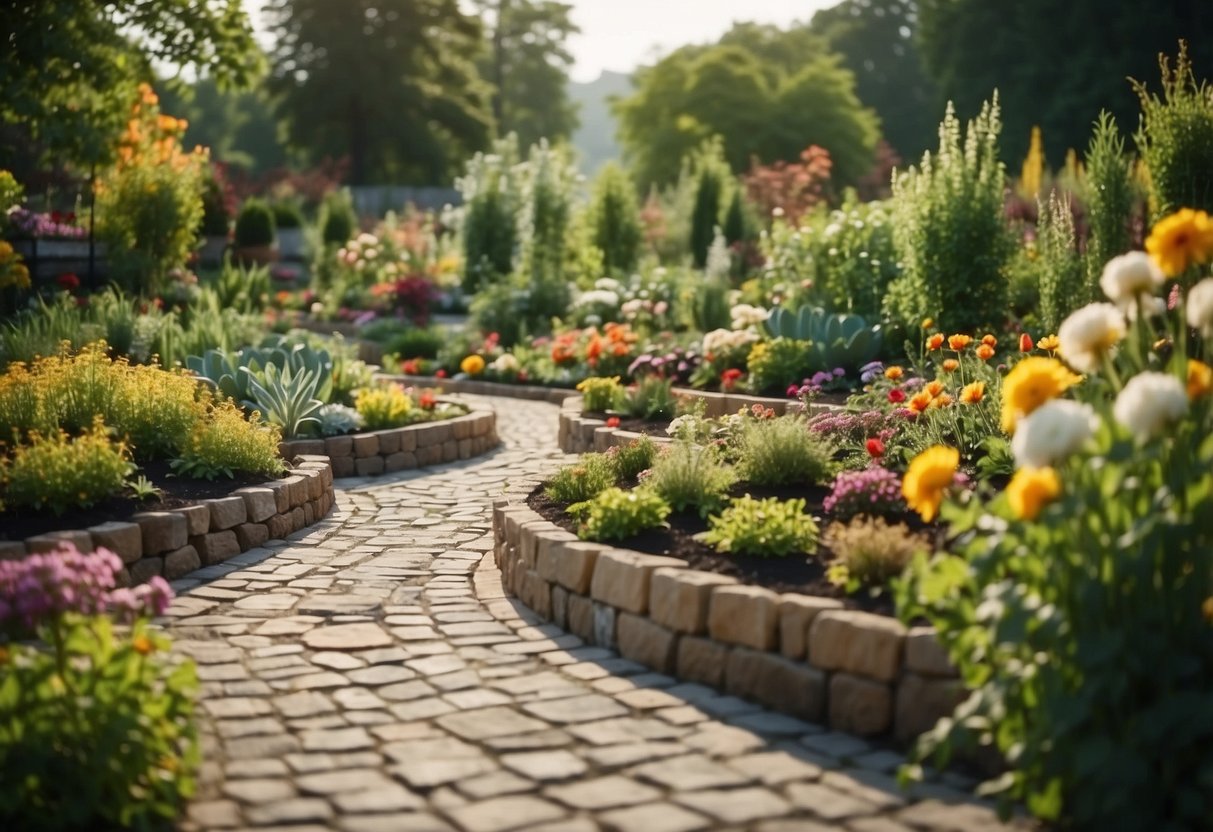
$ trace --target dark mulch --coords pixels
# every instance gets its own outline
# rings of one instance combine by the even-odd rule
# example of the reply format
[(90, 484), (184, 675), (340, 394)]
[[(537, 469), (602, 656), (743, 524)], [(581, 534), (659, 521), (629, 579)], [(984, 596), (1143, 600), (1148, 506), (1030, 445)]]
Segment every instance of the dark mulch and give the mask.
[(167, 510), (191, 505), (203, 499), (228, 496), (233, 490), (246, 486), (264, 484), (269, 477), (258, 474), (238, 474), (232, 479), (221, 478), (213, 481), (177, 477), (165, 461), (143, 463), (138, 471), (164, 492), (160, 497), (140, 502), (129, 496), (116, 496), (84, 509), (70, 509), (57, 516), (48, 510), (34, 511), (27, 509), (11, 510), (0, 513), (0, 540), (20, 540), (32, 536), (60, 530), (78, 530), (109, 521), (125, 521), (138, 512)]
[(671, 420), (667, 419), (648, 420), (639, 418), (627, 417), (618, 417), (602, 412), (583, 412), (583, 417), (607, 420), (613, 418), (619, 418), (619, 424), (615, 426), (620, 430), (633, 432), (652, 436), (667, 436), (666, 432)]
[[(784, 558), (768, 558), (720, 554), (706, 544), (694, 539), (694, 535), (707, 530), (709, 524), (696, 513), (671, 514), (668, 520), (669, 528), (650, 530), (638, 536), (614, 543), (622, 548), (685, 560), (690, 568), (731, 576), (748, 585), (756, 585), (778, 592), (791, 592), (838, 599), (847, 607), (891, 616), (895, 613), (891, 593), (846, 595), (826, 579), (826, 565), (832, 558), (832, 552), (823, 544), (815, 556), (795, 555)], [(781, 499), (805, 498), (807, 512), (818, 518), (823, 532), (829, 522), (821, 506), (830, 489), (821, 486), (766, 488), (748, 485), (734, 487), (733, 496), (740, 496), (747, 493), (756, 498), (777, 497)], [(526, 504), (545, 519), (575, 533), (578, 524), (565, 512), (565, 506), (548, 499), (540, 485), (529, 496)], [(921, 524), (906, 521), (913, 529), (921, 530)]]

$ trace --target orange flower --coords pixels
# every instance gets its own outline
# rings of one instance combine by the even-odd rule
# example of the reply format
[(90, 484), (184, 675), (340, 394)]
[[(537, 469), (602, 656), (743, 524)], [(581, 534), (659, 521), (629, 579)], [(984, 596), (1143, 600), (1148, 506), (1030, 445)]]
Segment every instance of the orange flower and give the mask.
[(933, 399), (944, 392), (945, 386), (942, 381), (934, 380), (927, 384), (924, 391), (929, 394)]
[(944, 343), (944, 337), (942, 333), (936, 333), (928, 338), (926, 343), (927, 349), (932, 351), (941, 349)]
[(975, 381), (965, 386), (960, 393), (960, 400), (966, 404), (976, 404), (981, 402), (984, 397), (985, 386), (985, 382), (981, 381)]
[(1023, 353), (1027, 353), (1032, 351), (1034, 347), (1033, 341), (1029, 334), (1025, 333), (1022, 333), (1019, 338), (1019, 351)]
[(943, 408), (952, 404), (953, 400), (951, 396), (945, 393), (933, 399), (929, 406), (932, 408)]
[(156, 647), (153, 641), (144, 635), (139, 635), (134, 638), (131, 643), (134, 650), (142, 655), (147, 655), (155, 651)]
[(955, 359), (946, 359), (942, 365), (942, 369), (946, 372), (953, 372), (959, 368), (959, 362)]
[(586, 356), (588, 361), (592, 363), (597, 361), (603, 350), (603, 343), (601, 337), (595, 332), (592, 336), (586, 348)]
[(1213, 368), (1197, 360), (1189, 359), (1187, 366), (1187, 382), (1186, 386), (1189, 399), (1193, 399), (1210, 394), (1213, 390)]
[(934, 397), (925, 390), (914, 395), (908, 402), (909, 409), (916, 413), (920, 413), (924, 412), (930, 407)]
[(895, 365), (886, 368), (884, 374), (886, 378), (892, 381), (896, 381), (902, 378), (904, 373), (903, 368)]
[(982, 343), (975, 351), (978, 358), (983, 361), (987, 361), (995, 355), (995, 349), (986, 343)]
[(966, 348), (973, 340), (971, 336), (962, 334), (955, 334), (948, 337), (948, 344), (950, 349), (954, 351), (960, 351)]
[(987, 333), (981, 340), (982, 344), (993, 348), (997, 346), (997, 338), (992, 334)]

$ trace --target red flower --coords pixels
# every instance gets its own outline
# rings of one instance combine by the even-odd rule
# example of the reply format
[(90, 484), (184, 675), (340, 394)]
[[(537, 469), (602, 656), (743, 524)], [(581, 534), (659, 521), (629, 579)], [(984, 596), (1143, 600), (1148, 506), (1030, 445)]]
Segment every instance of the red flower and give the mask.
[(885, 452), (885, 444), (878, 438), (869, 438), (866, 442), (866, 449), (870, 456), (874, 458), (880, 458)]
[(894, 388), (888, 391), (888, 401), (891, 403), (898, 404), (903, 403), (906, 399), (906, 394), (901, 388)]
[(73, 292), (81, 286), (80, 279), (72, 272), (60, 274), (56, 280), (56, 284), (62, 289), (69, 292)]
[(444, 368), (440, 368), (433, 374), (438, 378), (446, 378), (447, 374)]
[(730, 390), (744, 374), (740, 369), (731, 368), (722, 372), (721, 377), (721, 384), (723, 389)]
[(409, 375), (418, 375), (420, 372), (420, 363), (418, 359), (408, 359), (402, 363), (401, 369), (404, 374)]
[(617, 416), (610, 416), (606, 421), (606, 427), (611, 428), (616, 428), (620, 426), (621, 422), (620, 418)]
[(436, 406), (437, 400), (433, 390), (423, 390), (418, 399), (419, 406), (423, 409), (427, 410), (431, 410)]
[(1019, 343), (1019, 351), (1023, 353), (1027, 353), (1032, 351), (1034, 346), (1032, 338), (1026, 333), (1020, 334)]

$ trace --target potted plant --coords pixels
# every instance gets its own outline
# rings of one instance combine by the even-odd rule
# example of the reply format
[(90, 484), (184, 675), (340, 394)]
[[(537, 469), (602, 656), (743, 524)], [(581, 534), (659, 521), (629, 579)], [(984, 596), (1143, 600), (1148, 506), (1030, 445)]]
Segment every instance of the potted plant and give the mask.
[(277, 258), (277, 251), (275, 245), (275, 226), (274, 215), (269, 206), (261, 199), (251, 198), (244, 202), (237, 217), (235, 227), (235, 239), (236, 257), (241, 263), (264, 265), (274, 262)]
[(298, 206), (293, 201), (278, 201), (273, 204), (272, 209), (276, 226), (278, 247), (281, 258), (285, 260), (299, 261), (303, 259), (304, 244), (303, 227), (303, 216)]

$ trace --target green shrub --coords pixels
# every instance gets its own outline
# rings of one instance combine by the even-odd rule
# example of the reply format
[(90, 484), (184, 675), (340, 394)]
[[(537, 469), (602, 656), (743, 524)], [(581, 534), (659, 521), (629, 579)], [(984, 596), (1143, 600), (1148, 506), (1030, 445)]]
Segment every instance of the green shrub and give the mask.
[(833, 447), (825, 440), (809, 431), (803, 417), (790, 415), (772, 419), (759, 419), (748, 421), (741, 432), (738, 465), (739, 474), (745, 481), (761, 485), (806, 484), (821, 484), (831, 481), (838, 467), (832, 459)]
[(726, 183), (731, 177), (721, 143), (717, 140), (705, 144), (693, 155), (690, 165), (695, 181), (694, 199), (691, 215), (691, 224), (689, 244), (694, 266), (699, 269), (705, 268), (708, 258), (708, 252), (713, 242), (720, 219)]
[(884, 304), (887, 316), (910, 332), (916, 332), (922, 320), (932, 316), (940, 329), (949, 332), (982, 332), (1001, 324), (1007, 305), (1005, 268), (1014, 250), (1004, 219), (1005, 169), (999, 158), (998, 139), (1001, 127), (997, 95), (967, 127), (962, 145), (960, 124), (950, 103), (940, 131), (940, 146), (936, 155), (925, 154), (919, 166), (899, 174), (893, 181), (893, 223), (895, 248), (904, 270), (902, 276), (892, 282)]
[(657, 451), (655, 443), (647, 436), (643, 436), (625, 445), (615, 446), (606, 453), (611, 460), (618, 481), (633, 481), (644, 471), (652, 467)]
[(256, 247), (273, 245), (275, 238), (275, 226), (274, 215), (269, 206), (260, 199), (250, 198), (243, 203), (237, 216), (234, 235), (236, 247)]
[(679, 403), (673, 391), (673, 380), (652, 376), (644, 376), (624, 396), (623, 410), (632, 417), (649, 420), (672, 419), (677, 415)]
[(212, 168), (204, 177), (202, 197), (203, 203), (203, 213), (199, 233), (206, 236), (227, 236), (231, 218), (228, 211), (223, 185)]
[(673, 510), (681, 512), (694, 508), (703, 516), (718, 509), (725, 503), (727, 490), (736, 482), (737, 476), (733, 469), (721, 463), (712, 449), (688, 442), (675, 442), (658, 456), (645, 483), (663, 498)]
[(343, 245), (353, 238), (358, 228), (358, 219), (353, 207), (352, 199), (348, 191), (343, 189), (326, 196), (320, 207), (318, 218), (322, 244), (321, 248)]
[(809, 341), (799, 341), (784, 337), (777, 337), (754, 344), (747, 358), (747, 370), (750, 387), (756, 394), (776, 390), (783, 393), (790, 384), (798, 384), (810, 374), (813, 365), (812, 346)]
[(363, 420), (366, 430), (379, 430), (399, 427), (419, 420), (422, 414), (417, 413), (412, 399), (400, 384), (388, 384), (363, 389), (357, 392), (355, 399), (355, 408)]
[(611, 162), (603, 167), (596, 178), (590, 209), (590, 222), (593, 234), (593, 244), (602, 252), (602, 267), (607, 273), (626, 276), (636, 267), (641, 239), (641, 229), (635, 188), (629, 177), (617, 163)]
[(569, 507), (569, 513), (583, 520), (577, 534), (584, 539), (596, 541), (624, 540), (648, 529), (662, 526), (670, 512), (670, 506), (658, 495), (642, 487), (628, 491), (615, 487), (606, 489), (587, 502), (579, 503)]
[(904, 523), (889, 524), (881, 517), (859, 516), (846, 524), (834, 523), (826, 530), (825, 543), (832, 550), (835, 559), (830, 569), (830, 578), (832, 582), (845, 586), (848, 592), (853, 592), (862, 587), (885, 587), (891, 579), (900, 575), (915, 554), (929, 549), (928, 543), (919, 536), (912, 534)]
[(624, 390), (617, 375), (610, 377), (588, 377), (577, 384), (576, 389), (583, 395), (583, 410), (587, 412), (598, 413), (608, 412), (617, 408), (624, 400)]
[(795, 499), (783, 501), (776, 498), (757, 500), (747, 495), (733, 500), (722, 513), (709, 519), (709, 530), (700, 536), (703, 541), (715, 547), (719, 552), (764, 557), (782, 557), (802, 553), (811, 556), (818, 546), (818, 527), (812, 516), (804, 513), (805, 499)]
[(403, 359), (419, 358), (436, 359), (447, 338), (441, 329), (425, 328), (408, 328), (392, 336), (387, 340), (385, 348), (386, 352), (397, 355)]
[(230, 478), (238, 472), (243, 472), (276, 476), (284, 471), (285, 467), (278, 450), (282, 435), (278, 426), (251, 423), (233, 401), (223, 400), (212, 405), (205, 419), (198, 421), (178, 457), (173, 460), (173, 469), (180, 474), (194, 478), (213, 479), (221, 475)]
[(298, 205), (292, 201), (279, 200), (272, 203), (271, 208), (274, 219), (275, 229), (281, 229), (288, 228), (292, 229), (302, 227), (304, 220), (303, 215)]
[(524, 200), (517, 137), (511, 134), (494, 144), (492, 154), (478, 153), (467, 163), (464, 176), (455, 181), (463, 199), (461, 230), (464, 259), (463, 287), (465, 292), (472, 293), (499, 281), (512, 271), (518, 241), (517, 232), (518, 216)]
[(1086, 154), (1086, 182), (1083, 193), (1089, 231), (1086, 246), (1086, 283), (1083, 294), (1074, 300), (1080, 305), (1100, 297), (1098, 283), (1105, 265), (1112, 258), (1128, 251), (1132, 246), (1132, 218), (1137, 197), (1133, 171), (1133, 160), (1125, 151), (1124, 142), (1111, 115), (1104, 110), (1100, 115)]
[(121, 492), (132, 469), (126, 444), (110, 440), (105, 424), (99, 418), (90, 430), (73, 439), (61, 431), (45, 435), (32, 433), (28, 444), (17, 447), (3, 471), (5, 485), (4, 500), (8, 509), (28, 507), (37, 510), (48, 509), (58, 516), (73, 508), (86, 508)]
[(617, 482), (617, 471), (610, 458), (606, 454), (590, 453), (582, 456), (578, 462), (559, 469), (546, 486), (545, 494), (554, 501), (567, 504), (580, 503), (591, 499)]
[(1037, 259), (1039, 324), (1043, 333), (1055, 333), (1064, 319), (1074, 310), (1087, 302), (1084, 265), (1078, 246), (1069, 198), (1059, 196), (1055, 190), (1050, 195), (1047, 203), (1040, 203), (1037, 238)]

